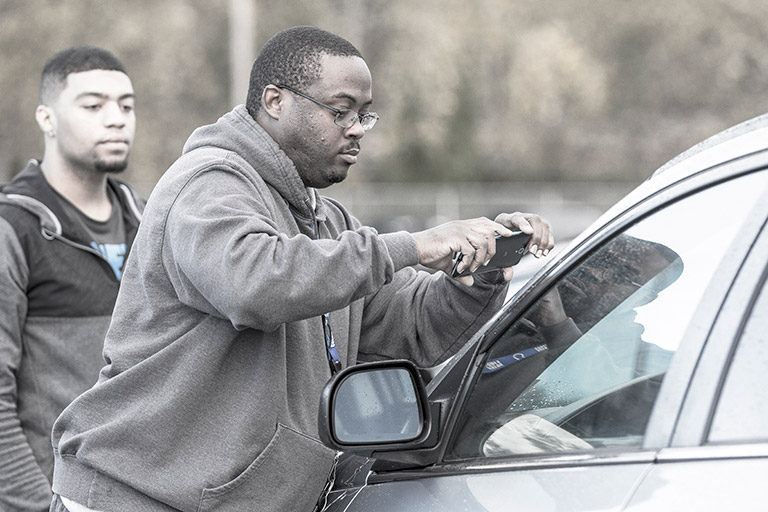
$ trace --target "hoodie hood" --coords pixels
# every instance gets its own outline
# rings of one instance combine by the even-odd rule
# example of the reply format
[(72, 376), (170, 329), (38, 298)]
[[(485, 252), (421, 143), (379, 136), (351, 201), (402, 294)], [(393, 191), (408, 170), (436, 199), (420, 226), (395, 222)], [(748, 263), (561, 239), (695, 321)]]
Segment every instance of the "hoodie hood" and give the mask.
[(42, 232), (45, 237), (49, 238), (53, 235), (59, 236), (63, 235), (63, 227), (60, 219), (65, 218), (65, 213), (60, 207), (55, 192), (45, 180), (37, 160), (30, 160), (25, 168), (8, 184), (3, 187), (0, 193), (0, 204), (11, 204), (30, 213), (39, 219)]
[[(223, 116), (214, 124), (198, 128), (191, 135), (184, 146), (183, 155), (202, 148), (217, 148), (234, 153), (245, 159), (249, 166), (256, 170), (262, 179), (288, 201), (294, 213), (306, 218), (312, 218), (314, 199), (309, 196), (316, 193), (306, 188), (293, 163), (269, 134), (256, 122), (242, 104)], [(322, 220), (318, 209), (318, 220)], [(318, 201), (318, 207), (323, 205)]]
[[(85, 234), (76, 230), (76, 223), (71, 221), (61, 205), (61, 198), (48, 183), (43, 175), (39, 160), (30, 160), (25, 168), (9, 183), (0, 189), (0, 205), (8, 204), (21, 208), (38, 218), (43, 236), (48, 239), (61, 237), (71, 240), (83, 242)], [(107, 182), (121, 202), (126, 210), (126, 215), (134, 219), (133, 224), (137, 224), (141, 220), (144, 203), (132, 189), (121, 181), (108, 178)]]

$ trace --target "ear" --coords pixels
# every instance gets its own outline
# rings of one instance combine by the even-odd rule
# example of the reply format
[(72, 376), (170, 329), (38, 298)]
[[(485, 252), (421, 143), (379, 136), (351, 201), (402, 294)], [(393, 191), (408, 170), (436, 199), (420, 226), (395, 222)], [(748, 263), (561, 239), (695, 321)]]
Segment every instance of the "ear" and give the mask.
[(36, 110), (35, 115), (36, 120), (41, 130), (42, 131), (47, 134), (55, 134), (56, 130), (56, 123), (54, 111), (49, 106), (43, 105), (39, 105)]
[(271, 117), (276, 120), (279, 119), (283, 109), (285, 96), (283, 90), (274, 85), (270, 84), (265, 87), (262, 95), (262, 99), (263, 110)]

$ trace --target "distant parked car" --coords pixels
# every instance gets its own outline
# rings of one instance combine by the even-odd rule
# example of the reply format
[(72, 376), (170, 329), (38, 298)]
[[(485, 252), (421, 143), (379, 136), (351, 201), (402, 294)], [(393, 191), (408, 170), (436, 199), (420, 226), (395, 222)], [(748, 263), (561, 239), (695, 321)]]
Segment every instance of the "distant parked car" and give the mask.
[(320, 434), (326, 445), (343, 452), (325, 511), (553, 511), (768, 510), (768, 226), (768, 115), (748, 121), (707, 140), (671, 161), (606, 213), (526, 283), (434, 378), (406, 361), (372, 363), (344, 369), (326, 386), (320, 410)]

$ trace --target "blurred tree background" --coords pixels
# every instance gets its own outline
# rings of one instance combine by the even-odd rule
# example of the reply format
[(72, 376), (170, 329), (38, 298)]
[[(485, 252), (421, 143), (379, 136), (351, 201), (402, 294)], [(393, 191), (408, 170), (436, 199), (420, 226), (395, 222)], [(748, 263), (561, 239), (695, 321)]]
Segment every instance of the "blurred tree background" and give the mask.
[[(39, 74), (45, 60), (56, 51), (74, 44), (96, 44), (113, 50), (126, 64), (137, 93), (138, 136), (124, 177), (148, 196), (160, 175), (175, 160), (192, 129), (213, 121), (243, 99), (246, 84), (233, 83), (236, 67), (248, 69), (255, 54), (272, 34), (291, 25), (314, 24), (348, 38), (362, 51), (373, 73), (375, 109), (383, 119), (362, 141), (363, 155), (346, 182), (325, 192), (344, 200), (361, 219), (382, 228), (415, 228), (456, 216), (493, 215), (500, 209), (534, 210), (547, 216), (560, 233), (575, 234), (614, 201), (679, 152), (729, 126), (768, 111), (768, 3), (763, 0), (564, 0), (422, 0), (418, 1), (337, 0), (0, 0), (0, 183), (9, 180), (29, 159), (42, 156), (42, 136), (34, 121)], [(239, 22), (238, 46), (231, 46)]]

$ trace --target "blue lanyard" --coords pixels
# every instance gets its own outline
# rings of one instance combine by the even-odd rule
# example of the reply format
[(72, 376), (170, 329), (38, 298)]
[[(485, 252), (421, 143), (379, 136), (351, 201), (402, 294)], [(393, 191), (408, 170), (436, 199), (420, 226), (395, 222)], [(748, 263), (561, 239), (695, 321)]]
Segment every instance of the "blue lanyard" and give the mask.
[(331, 373), (333, 375), (340, 370), (342, 366), (329, 321), (330, 317), (329, 313), (322, 314), (322, 323), (326, 347), (328, 360)]
[[(322, 325), (325, 341), (326, 349), (331, 375), (335, 375), (342, 367), (340, 359), (333, 335), (330, 323), (330, 313), (326, 313), (321, 316)], [(317, 226), (313, 214), (313, 219), (310, 226), (317, 240), (318, 237)], [(296, 215), (291, 205), (286, 200), (286, 203), (294, 219), (296, 219)]]
[(546, 351), (548, 347), (546, 344), (541, 344), (512, 354), (488, 360), (482, 372), (483, 374), (495, 372), (512, 365), (518, 362), (542, 352)]

